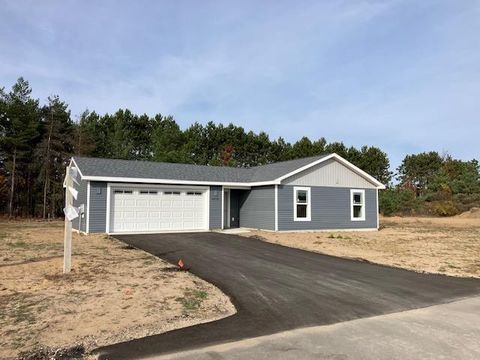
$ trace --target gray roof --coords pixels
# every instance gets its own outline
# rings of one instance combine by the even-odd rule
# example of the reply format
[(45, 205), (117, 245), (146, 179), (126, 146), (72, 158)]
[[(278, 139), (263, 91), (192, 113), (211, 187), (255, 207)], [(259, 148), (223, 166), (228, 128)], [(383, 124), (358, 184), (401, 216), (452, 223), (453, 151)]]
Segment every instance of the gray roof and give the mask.
[(84, 177), (119, 177), (145, 179), (158, 179), (188, 181), (243, 183), (271, 181), (309, 164), (326, 156), (327, 154), (312, 157), (297, 159), (248, 168), (242, 168), (170, 163), (145, 161), (110, 159), (98, 158), (74, 157), (74, 160)]

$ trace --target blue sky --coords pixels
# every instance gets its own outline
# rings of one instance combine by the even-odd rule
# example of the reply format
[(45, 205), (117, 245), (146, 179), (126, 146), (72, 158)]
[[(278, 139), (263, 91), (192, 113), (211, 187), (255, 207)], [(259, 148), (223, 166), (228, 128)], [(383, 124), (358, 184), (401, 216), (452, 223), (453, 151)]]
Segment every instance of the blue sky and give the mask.
[(378, 146), (388, 153), (393, 166), (397, 166), (405, 154), (431, 150), (446, 152), (463, 159), (480, 158), (480, 1), (469, 0), (405, 1), (132, 1), (18, 1), (0, 0), (0, 86), (10, 87), (20, 75), (30, 81), (35, 96), (46, 102), (48, 95), (59, 94), (69, 105), (75, 117), (87, 108), (102, 113), (128, 108), (137, 113), (172, 114), (183, 128), (195, 121), (232, 122), (254, 131), (264, 130), (274, 138), (281, 136), (292, 142), (305, 135), (313, 139), (324, 136), (329, 141), (343, 141), (348, 145), (359, 146), (365, 144)]

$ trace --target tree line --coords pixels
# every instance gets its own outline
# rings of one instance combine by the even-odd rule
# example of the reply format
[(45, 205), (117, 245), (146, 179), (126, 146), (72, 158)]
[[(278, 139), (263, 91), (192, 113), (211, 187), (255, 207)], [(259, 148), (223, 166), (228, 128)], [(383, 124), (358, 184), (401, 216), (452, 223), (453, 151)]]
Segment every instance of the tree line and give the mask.
[(463, 161), (453, 158), (447, 154), (441, 156), (438, 152), (432, 151), (406, 156), (397, 170), (397, 178), (399, 182), (396, 186), (391, 185), (381, 193), (381, 208), (383, 213), (387, 215), (396, 214), (410, 214), (448, 216), (455, 215), (468, 210), (473, 207), (480, 207), (480, 169), (479, 162), (475, 159), (468, 161)]
[[(479, 172), (478, 163), (441, 158), (441, 165), (434, 169), (426, 168), (421, 154), (407, 156), (398, 170), (399, 185), (392, 185), (393, 176), (387, 154), (377, 147), (365, 146), (358, 148), (346, 146), (343, 142), (329, 142), (323, 137), (314, 140), (304, 137), (291, 144), (282, 138), (272, 139), (264, 132), (255, 133), (233, 124), (226, 125), (210, 122), (205, 125), (197, 122), (182, 130), (173, 117), (159, 114), (152, 116), (135, 114), (127, 109), (120, 109), (113, 114), (98, 114), (94, 111), (84, 111), (77, 121), (73, 121), (68, 105), (57, 96), (48, 97), (46, 104), (40, 104), (40, 100), (32, 97), (32, 89), (25, 79), (19, 78), (9, 91), (0, 87), (0, 211), (11, 216), (27, 216), (49, 218), (62, 216), (63, 200), (63, 181), (65, 169), (72, 155), (123, 159), (189, 163), (201, 165), (247, 167), (334, 152), (340, 155), (389, 186), (388, 195), (382, 197), (382, 206), (391, 213), (405, 210), (409, 202), (397, 200), (405, 198), (405, 190), (414, 193), (414, 198), (419, 199), (427, 193), (442, 187), (447, 179), (456, 178), (448, 183), (455, 195), (467, 191), (478, 193)], [(457, 173), (466, 174), (466, 178), (458, 178)], [(440, 175), (433, 180), (432, 171)]]

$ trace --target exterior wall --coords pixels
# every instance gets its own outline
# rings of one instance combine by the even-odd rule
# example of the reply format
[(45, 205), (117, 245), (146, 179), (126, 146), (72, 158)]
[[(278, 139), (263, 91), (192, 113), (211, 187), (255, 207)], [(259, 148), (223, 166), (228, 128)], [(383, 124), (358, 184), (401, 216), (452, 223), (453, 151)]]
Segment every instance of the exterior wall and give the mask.
[(210, 190), (209, 223), (209, 229), (221, 229), (222, 225), (222, 218), (223, 214), (222, 209), (222, 186), (210, 186)]
[(264, 187), (256, 187), (249, 190), (242, 191), (240, 197), (240, 226), (250, 228), (271, 230), (275, 230), (275, 190), (274, 186), (266, 186)]
[(287, 185), (310, 186), (348, 187), (355, 188), (364, 188), (375, 189), (376, 186), (342, 164), (333, 158), (323, 163), (319, 164), (311, 168), (290, 177), (284, 180), (283, 183)]
[(90, 181), (90, 202), (89, 229), (89, 233), (96, 233), (100, 232), (102, 233), (106, 232), (106, 219), (107, 197), (107, 182), (98, 182)]
[[(294, 211), (293, 190), (294, 186), (288, 185), (278, 185), (278, 230), (310, 230), (333, 229), (348, 229), (377, 228), (377, 202), (376, 189), (365, 189), (365, 221), (351, 221), (351, 216), (350, 187), (317, 187), (311, 186), (311, 221), (294, 221)], [(362, 189), (359, 187), (353, 187), (356, 189)]]
[(73, 206), (78, 207), (84, 204), (84, 213), (77, 218), (72, 221), (72, 228), (79, 231), (86, 232), (86, 225), (88, 208), (87, 205), (87, 194), (88, 182), (84, 180), (80, 180), (79, 184), (73, 183), (73, 186), (78, 192), (77, 200), (73, 199)]

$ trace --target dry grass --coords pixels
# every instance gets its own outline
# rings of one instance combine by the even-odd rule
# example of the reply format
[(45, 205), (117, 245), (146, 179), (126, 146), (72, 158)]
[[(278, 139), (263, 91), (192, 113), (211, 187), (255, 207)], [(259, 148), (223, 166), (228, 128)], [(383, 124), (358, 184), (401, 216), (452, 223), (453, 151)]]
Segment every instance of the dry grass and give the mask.
[(244, 234), (248, 236), (255, 236), (267, 241), (284, 245), (336, 256), (364, 259), (374, 263), (382, 264), (422, 272), (446, 274), (452, 276), (480, 278), (480, 218), (465, 218), (460, 216), (449, 218), (404, 218), (394, 217), (381, 219), (381, 230), (377, 232), (322, 232), (276, 233), (257, 231)]
[(171, 271), (171, 265), (142, 251), (129, 248), (117, 240), (109, 239), (104, 235), (73, 236), (73, 272), (68, 275), (62, 275), (63, 247), (63, 223), (21, 222), (0, 222), (0, 359), (14, 358), (19, 352), (42, 346), (59, 347), (82, 343), (89, 349), (99, 346), (164, 332), (172, 329), (221, 318), (233, 314), (235, 310), (228, 298), (215, 287), (186, 272)]

